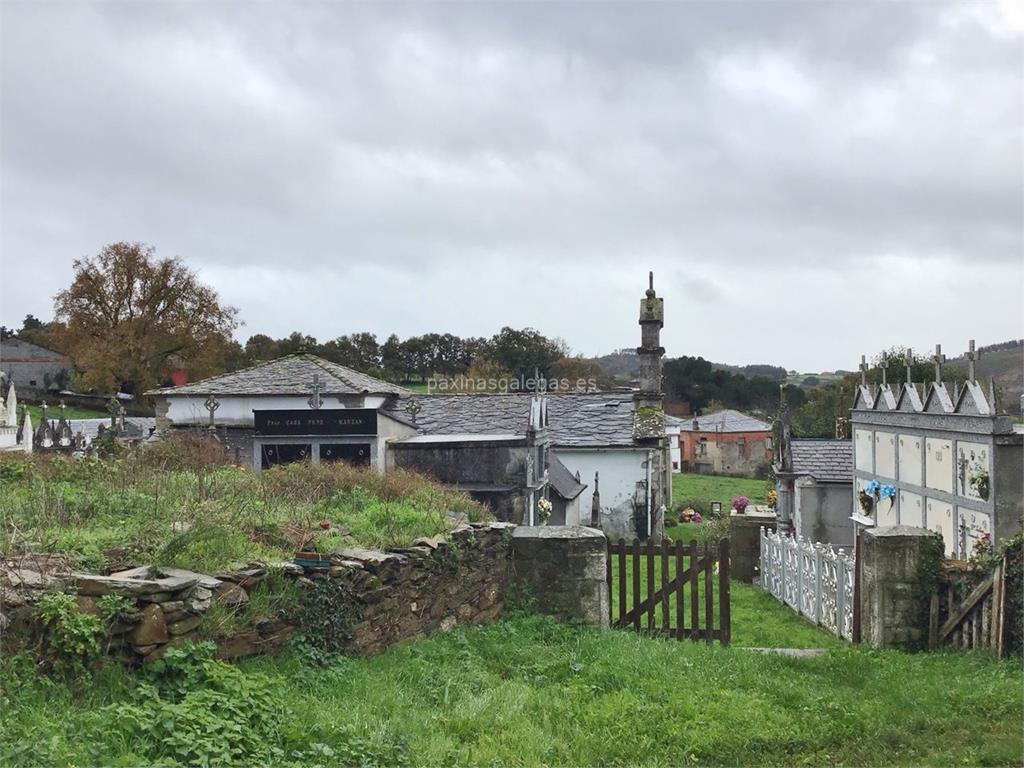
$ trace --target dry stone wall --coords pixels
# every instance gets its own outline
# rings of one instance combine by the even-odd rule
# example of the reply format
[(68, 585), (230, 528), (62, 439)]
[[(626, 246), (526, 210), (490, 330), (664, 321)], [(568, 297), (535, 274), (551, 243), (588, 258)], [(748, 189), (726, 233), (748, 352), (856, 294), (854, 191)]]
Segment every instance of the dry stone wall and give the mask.
[[(366, 654), (378, 652), (393, 644), (461, 624), (474, 624), (496, 619), (502, 612), (510, 571), (511, 523), (482, 523), (460, 526), (445, 537), (419, 539), (408, 548), (392, 550), (340, 549), (310, 568), (290, 562), (267, 566), (259, 563), (211, 576), (181, 569), (145, 566), (103, 575), (73, 571), (63, 555), (32, 554), (4, 560), (0, 569), (0, 631), (5, 648), (29, 645), (41, 635), (34, 607), (40, 595), (49, 590), (75, 594), (81, 612), (98, 613), (97, 601), (105, 595), (119, 595), (128, 602), (128, 609), (109, 623), (105, 648), (133, 663), (160, 659), (168, 648), (205, 636), (202, 618), (216, 602), (229, 611), (243, 611), (272, 568), (298, 583), (304, 595), (314, 594), (319, 582), (335, 586), (347, 603), (340, 609), (352, 619), (345, 627), (343, 650)], [(275, 652), (296, 632), (305, 632), (315, 644), (320, 628), (331, 623), (311, 612), (317, 605), (302, 599), (299, 606), (276, 615), (254, 615), (248, 627), (215, 636), (219, 658), (235, 658)]]

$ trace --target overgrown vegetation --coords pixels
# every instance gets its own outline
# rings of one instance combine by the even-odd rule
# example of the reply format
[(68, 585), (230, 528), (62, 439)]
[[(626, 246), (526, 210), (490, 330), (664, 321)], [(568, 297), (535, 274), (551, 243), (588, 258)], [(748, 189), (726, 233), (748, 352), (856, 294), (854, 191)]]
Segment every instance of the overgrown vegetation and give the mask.
[(435, 535), (450, 529), (459, 520), (484, 520), (486, 511), (467, 496), (414, 473), (394, 472), (382, 475), (370, 469), (341, 464), (321, 465), (296, 464), (271, 469), (259, 474), (226, 463), (223, 448), (207, 439), (189, 435), (149, 446), (113, 460), (88, 459), (75, 461), (60, 457), (3, 455), (0, 459), (0, 509), (4, 509), (1, 552), (50, 551), (69, 554), (77, 568), (97, 570), (109, 565), (149, 563), (211, 571), (255, 560), (277, 561), (291, 557), (297, 548), (318, 548), (324, 552), (341, 545), (376, 547), (408, 545), (415, 537)]
[(37, 675), (22, 656), (0, 661), (0, 763), (7, 765), (390, 765), (944, 765), (1020, 765), (1024, 755), (1019, 716), (1024, 706), (1024, 677), (1017, 663), (994, 663), (985, 656), (959, 653), (907, 654), (835, 643), (824, 657), (799, 659), (763, 655), (737, 648), (650, 638), (627, 631), (597, 631), (523, 615), (487, 627), (455, 630), (363, 660), (297, 649), (277, 658), (256, 659), (234, 666), (211, 660), (204, 648), (173, 650), (141, 679), (110, 663), (99, 669), (87, 685), (67, 686)]

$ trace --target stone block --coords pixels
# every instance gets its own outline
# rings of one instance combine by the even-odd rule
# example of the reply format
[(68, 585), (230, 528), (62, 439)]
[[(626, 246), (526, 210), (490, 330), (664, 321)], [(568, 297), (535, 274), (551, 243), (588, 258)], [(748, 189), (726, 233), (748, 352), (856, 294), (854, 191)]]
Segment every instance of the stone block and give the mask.
[(202, 617), (197, 615), (187, 615), (187, 617), (170, 624), (166, 627), (171, 635), (182, 635), (198, 627), (202, 621)]
[(134, 645), (149, 645), (167, 642), (170, 636), (167, 627), (163, 612), (158, 604), (149, 604), (143, 609), (141, 621), (128, 634), (129, 641)]

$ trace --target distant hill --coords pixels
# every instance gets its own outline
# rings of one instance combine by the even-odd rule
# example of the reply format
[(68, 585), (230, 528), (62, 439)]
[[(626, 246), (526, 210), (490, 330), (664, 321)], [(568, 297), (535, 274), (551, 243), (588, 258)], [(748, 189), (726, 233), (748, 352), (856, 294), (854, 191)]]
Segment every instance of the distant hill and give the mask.
[(714, 370), (722, 370), (750, 378), (759, 376), (773, 380), (781, 381), (787, 378), (787, 371), (784, 367), (766, 364), (751, 364), (740, 366), (736, 366), (727, 364), (713, 363)]
[[(1000, 407), (1012, 413), (1020, 413), (1020, 398), (1024, 390), (1024, 340), (1011, 340), (1005, 342), (979, 347), (980, 356), (976, 364), (976, 374), (979, 380), (987, 382), (990, 377), (994, 379), (997, 388), (1000, 392)], [(947, 366), (965, 371), (969, 368), (966, 354), (948, 361)]]
[[(606, 374), (620, 380), (636, 379), (639, 375), (639, 362), (635, 349), (628, 348), (618, 350), (594, 359)], [(739, 366), (719, 363), (712, 363), (713, 368), (749, 378), (759, 376), (778, 381), (784, 380), (787, 375), (786, 369), (780, 366), (765, 364), (752, 364)]]

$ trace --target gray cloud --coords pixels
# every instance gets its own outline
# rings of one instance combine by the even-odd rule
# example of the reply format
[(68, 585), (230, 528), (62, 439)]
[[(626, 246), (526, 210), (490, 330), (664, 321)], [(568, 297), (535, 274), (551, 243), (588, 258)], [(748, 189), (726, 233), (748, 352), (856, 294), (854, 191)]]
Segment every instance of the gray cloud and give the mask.
[(354, 330), (489, 334), (504, 324), (533, 325), (589, 354), (636, 344), (635, 313), (647, 268), (655, 268), (667, 300), (669, 353), (821, 369), (852, 366), (858, 353), (897, 343), (962, 345), (970, 335), (989, 342), (1020, 334), (1022, 278), (1022, 25), (1010, 4), (740, 3), (612, 4), (3, 4), (0, 130), (1, 321), (11, 324), (27, 312), (48, 316), (51, 296), (70, 280), (70, 261), (116, 239), (139, 239), (184, 257), (241, 310), (246, 333), (303, 330), (325, 339)]

